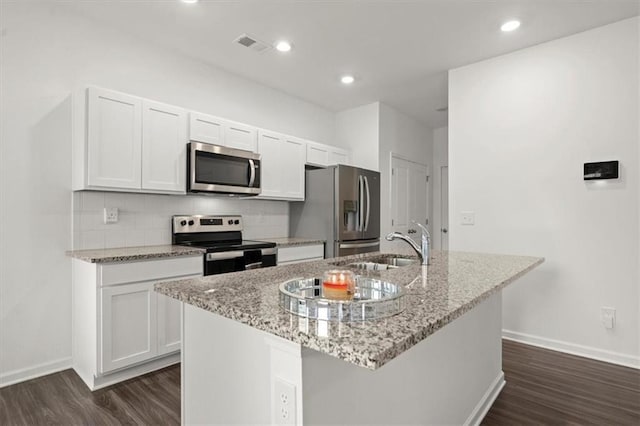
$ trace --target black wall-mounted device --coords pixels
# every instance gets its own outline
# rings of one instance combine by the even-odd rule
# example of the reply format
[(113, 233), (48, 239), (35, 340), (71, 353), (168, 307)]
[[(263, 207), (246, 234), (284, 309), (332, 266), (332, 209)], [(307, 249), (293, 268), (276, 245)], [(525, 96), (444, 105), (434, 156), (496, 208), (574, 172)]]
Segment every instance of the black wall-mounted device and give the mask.
[(607, 162), (602, 162), (584, 163), (584, 180), (614, 179), (619, 178), (619, 161), (605, 161)]

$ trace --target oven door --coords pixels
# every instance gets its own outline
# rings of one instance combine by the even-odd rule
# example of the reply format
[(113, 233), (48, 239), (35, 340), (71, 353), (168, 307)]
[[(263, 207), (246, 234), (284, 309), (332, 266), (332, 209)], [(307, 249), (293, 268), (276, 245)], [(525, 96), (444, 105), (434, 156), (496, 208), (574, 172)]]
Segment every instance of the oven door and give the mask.
[(204, 274), (205, 276), (245, 270), (245, 259), (243, 251), (229, 251), (227, 252), (208, 253), (205, 255), (204, 268)]
[(188, 146), (187, 164), (188, 176), (188, 192), (206, 192), (245, 195), (260, 195), (260, 155), (252, 152), (197, 142), (190, 142)]
[(245, 250), (244, 254), (245, 258), (245, 269), (249, 270), (273, 266), (277, 266), (277, 248), (267, 248), (269, 249), (249, 250)]

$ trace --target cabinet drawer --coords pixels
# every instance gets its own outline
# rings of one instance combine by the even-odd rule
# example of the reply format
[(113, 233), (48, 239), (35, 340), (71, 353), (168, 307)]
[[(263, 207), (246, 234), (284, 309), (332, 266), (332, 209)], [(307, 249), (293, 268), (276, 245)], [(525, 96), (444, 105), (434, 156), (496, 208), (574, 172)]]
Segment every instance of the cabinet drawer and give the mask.
[(297, 246), (278, 248), (278, 264), (282, 264), (291, 262), (300, 261), (322, 259), (324, 258), (324, 244), (317, 244), (319, 245)]
[(120, 263), (99, 266), (99, 272), (101, 286), (108, 286), (117, 284), (164, 279), (168, 279), (188, 275), (201, 275), (203, 268), (203, 259), (202, 255), (185, 257), (155, 260), (148, 260), (136, 262)]

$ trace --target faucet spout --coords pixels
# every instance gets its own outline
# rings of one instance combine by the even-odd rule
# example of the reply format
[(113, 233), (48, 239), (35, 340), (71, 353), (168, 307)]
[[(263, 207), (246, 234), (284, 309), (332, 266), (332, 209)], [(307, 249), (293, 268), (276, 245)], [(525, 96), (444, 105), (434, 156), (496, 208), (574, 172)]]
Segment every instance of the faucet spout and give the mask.
[(412, 239), (406, 235), (399, 232), (392, 232), (385, 236), (387, 241), (392, 241), (396, 239), (402, 240), (409, 244), (416, 252), (420, 257), (422, 261), (422, 265), (429, 265), (430, 249), (430, 236), (429, 232), (426, 227), (421, 224), (414, 222), (420, 227), (422, 231), (421, 244), (420, 246)]

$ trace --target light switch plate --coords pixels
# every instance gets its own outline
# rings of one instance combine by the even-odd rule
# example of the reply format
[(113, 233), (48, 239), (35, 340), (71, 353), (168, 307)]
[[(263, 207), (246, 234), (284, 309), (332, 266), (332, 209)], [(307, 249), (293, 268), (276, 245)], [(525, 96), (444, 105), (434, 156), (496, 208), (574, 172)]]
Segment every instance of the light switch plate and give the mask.
[(106, 208), (105, 206), (104, 211), (104, 223), (106, 224), (117, 223), (118, 221), (118, 208)]
[(464, 225), (474, 225), (475, 223), (475, 212), (471, 211), (462, 211), (461, 214), (461, 224)]

